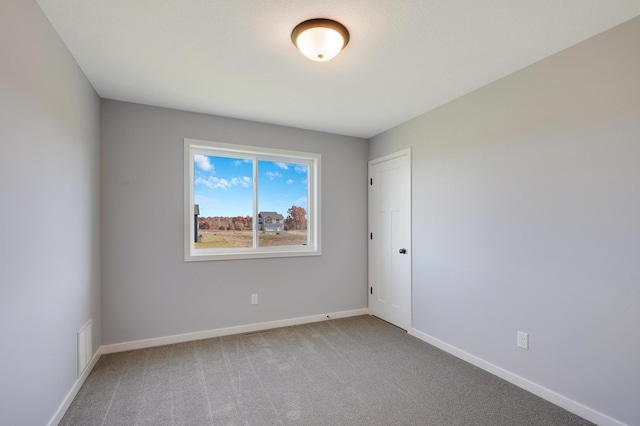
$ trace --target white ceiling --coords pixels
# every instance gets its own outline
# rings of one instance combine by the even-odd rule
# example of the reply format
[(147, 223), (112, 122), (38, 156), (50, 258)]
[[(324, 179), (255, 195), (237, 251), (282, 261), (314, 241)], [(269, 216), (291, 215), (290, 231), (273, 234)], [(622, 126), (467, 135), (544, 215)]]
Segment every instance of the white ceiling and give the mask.
[[(99, 95), (106, 98), (368, 138), (636, 16), (640, 15), (639, 0), (135, 0), (37, 0)], [(332, 61), (318, 64), (303, 57), (291, 43), (290, 32), (299, 22), (316, 17), (330, 18), (341, 22), (350, 30), (351, 40), (342, 53)]]

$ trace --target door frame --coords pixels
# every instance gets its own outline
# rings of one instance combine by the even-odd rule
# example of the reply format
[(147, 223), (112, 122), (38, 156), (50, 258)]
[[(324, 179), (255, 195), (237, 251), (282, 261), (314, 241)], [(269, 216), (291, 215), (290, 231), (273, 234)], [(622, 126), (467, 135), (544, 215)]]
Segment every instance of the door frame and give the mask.
[(372, 254), (371, 245), (373, 244), (370, 237), (372, 222), (372, 197), (371, 195), (372, 187), (369, 180), (372, 179), (372, 167), (377, 164), (405, 156), (408, 158), (409, 188), (409, 209), (408, 213), (409, 219), (409, 225), (408, 248), (410, 257), (409, 262), (409, 287), (410, 299), (408, 308), (409, 322), (407, 332), (413, 327), (413, 261), (412, 234), (413, 230), (412, 223), (412, 201), (413, 195), (412, 190), (413, 186), (412, 163), (412, 150), (410, 146), (408, 148), (368, 161), (368, 177), (367, 181), (368, 195), (368, 226), (367, 239), (368, 255), (367, 270), (368, 274), (367, 283), (367, 294), (368, 308), (371, 315), (372, 296), (371, 292), (373, 271), (372, 270)]

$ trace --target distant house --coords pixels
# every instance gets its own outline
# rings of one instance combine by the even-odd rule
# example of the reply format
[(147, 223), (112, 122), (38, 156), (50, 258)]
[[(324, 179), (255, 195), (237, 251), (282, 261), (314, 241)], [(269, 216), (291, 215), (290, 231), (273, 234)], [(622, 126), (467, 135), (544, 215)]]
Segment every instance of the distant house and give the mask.
[(275, 232), (280, 232), (284, 230), (284, 216), (275, 212), (260, 212), (258, 216), (258, 231)]

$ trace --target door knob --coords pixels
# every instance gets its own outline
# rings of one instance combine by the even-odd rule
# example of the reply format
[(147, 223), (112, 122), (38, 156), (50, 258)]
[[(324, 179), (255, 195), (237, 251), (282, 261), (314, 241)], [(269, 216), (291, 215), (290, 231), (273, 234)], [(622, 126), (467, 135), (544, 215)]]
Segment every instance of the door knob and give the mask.
[(403, 248), (402, 247), (399, 251), (400, 254), (406, 254), (407, 250)]

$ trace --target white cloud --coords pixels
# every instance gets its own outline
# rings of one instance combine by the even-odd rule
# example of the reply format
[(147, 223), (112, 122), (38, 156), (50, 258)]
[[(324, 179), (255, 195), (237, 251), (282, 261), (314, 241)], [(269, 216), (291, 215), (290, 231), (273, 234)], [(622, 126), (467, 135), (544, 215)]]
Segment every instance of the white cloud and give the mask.
[(291, 179), (289, 179), (285, 182), (288, 184), (291, 184), (295, 182)]
[(277, 165), (276, 166), (283, 170), (288, 170), (289, 168), (288, 164), (284, 163), (279, 163), (277, 162), (273, 164)]
[(302, 197), (301, 197), (294, 201), (294, 205), (303, 207), (307, 205), (307, 201), (308, 201), (306, 196)]
[(211, 175), (208, 179), (200, 178), (195, 179), (194, 183), (197, 185), (204, 185), (211, 189), (227, 189), (231, 187), (232, 183), (223, 178), (218, 178)]
[(234, 177), (231, 181), (232, 186), (241, 186), (245, 188), (249, 188), (251, 180), (250, 178), (245, 176), (246, 177), (238, 178)]
[(283, 177), (281, 173), (277, 172), (269, 172), (270, 171), (266, 172), (266, 174), (269, 178), (270, 180), (274, 180), (275, 178), (279, 178)]
[(307, 172), (308, 168), (306, 165), (295, 165), (294, 170), (296, 172), (301, 174)]
[(205, 171), (213, 171), (214, 167), (213, 166), (210, 162), (209, 157), (202, 155), (194, 155), (194, 161), (197, 167)]
[(194, 184), (197, 185), (204, 185), (211, 189), (223, 189), (225, 190), (235, 186), (240, 186), (246, 188), (250, 187), (251, 182), (251, 178), (245, 176), (241, 178), (233, 177), (230, 181), (226, 179), (212, 176), (205, 178), (200, 177), (195, 179)]
[(243, 163), (249, 163), (252, 161), (248, 159), (241, 160), (243, 159), (237, 159), (239, 160), (235, 160), (233, 164), (237, 167)]

